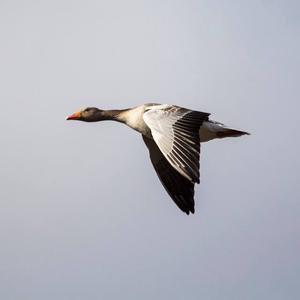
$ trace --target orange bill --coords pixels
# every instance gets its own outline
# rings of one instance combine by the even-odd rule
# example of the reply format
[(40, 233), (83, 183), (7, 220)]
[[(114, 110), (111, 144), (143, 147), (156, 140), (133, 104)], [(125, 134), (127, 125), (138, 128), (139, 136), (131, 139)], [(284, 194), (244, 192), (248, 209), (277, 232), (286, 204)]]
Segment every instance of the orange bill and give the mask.
[(76, 112), (66, 117), (66, 120), (76, 120), (80, 118), (81, 116), (81, 112), (79, 111), (77, 112)]

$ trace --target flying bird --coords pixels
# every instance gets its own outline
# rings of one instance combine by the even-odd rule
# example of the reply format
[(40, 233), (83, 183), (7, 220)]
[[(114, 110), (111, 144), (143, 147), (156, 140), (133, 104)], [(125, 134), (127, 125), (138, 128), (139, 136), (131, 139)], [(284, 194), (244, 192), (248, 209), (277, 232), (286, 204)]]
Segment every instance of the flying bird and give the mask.
[(162, 184), (170, 196), (181, 210), (187, 214), (194, 213), (194, 189), (195, 183), (200, 183), (199, 165), (200, 155), (200, 146), (202, 142), (206, 142), (217, 138), (238, 137), (249, 133), (228, 127), (221, 123), (209, 119), (210, 114), (205, 112), (196, 111), (173, 105), (149, 103), (132, 108), (119, 110), (104, 110), (93, 107), (89, 107), (67, 116), (66, 120), (75, 120), (89, 122), (94, 122), (108, 120), (120, 122), (125, 124), (140, 133), (149, 151), (150, 159), (157, 174)]

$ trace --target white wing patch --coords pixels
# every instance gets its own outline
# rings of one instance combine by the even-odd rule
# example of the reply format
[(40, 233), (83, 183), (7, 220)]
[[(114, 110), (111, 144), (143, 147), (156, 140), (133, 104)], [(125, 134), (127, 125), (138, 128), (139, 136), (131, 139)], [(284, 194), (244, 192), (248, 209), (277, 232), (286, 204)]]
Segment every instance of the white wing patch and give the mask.
[(176, 114), (176, 111), (172, 110), (172, 106), (166, 104), (164, 105), (153, 106), (142, 115), (144, 120), (151, 130), (152, 135), (155, 141), (158, 145), (160, 149), (165, 155), (169, 154), (172, 150), (173, 146), (174, 135), (174, 131), (172, 126), (178, 121), (182, 115)]
[(145, 122), (150, 129), (154, 140), (165, 157), (174, 168), (181, 174), (193, 182), (199, 182), (199, 162), (200, 146), (199, 129), (204, 119), (208, 119), (208, 114), (189, 110), (181, 107), (168, 105), (157, 105), (149, 107), (143, 115), (143, 118)]

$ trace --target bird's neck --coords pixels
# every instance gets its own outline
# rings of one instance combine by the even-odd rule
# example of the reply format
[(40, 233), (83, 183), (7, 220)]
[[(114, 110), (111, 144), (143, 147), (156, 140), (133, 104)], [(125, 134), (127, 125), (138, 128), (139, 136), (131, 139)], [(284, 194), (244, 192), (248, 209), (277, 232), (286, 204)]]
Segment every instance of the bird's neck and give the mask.
[(143, 118), (143, 114), (145, 110), (145, 106), (143, 104), (142, 106), (138, 106), (133, 108), (118, 110), (105, 110), (100, 112), (101, 116), (100, 118), (97, 118), (98, 121), (103, 120), (111, 120), (119, 122), (125, 124), (131, 128), (147, 136), (150, 132), (148, 127), (144, 121)]
[(105, 110), (101, 111), (101, 116), (99, 117), (99, 121), (104, 120), (111, 120), (124, 123), (126, 122), (126, 113), (130, 110), (128, 109), (122, 109), (120, 110)]

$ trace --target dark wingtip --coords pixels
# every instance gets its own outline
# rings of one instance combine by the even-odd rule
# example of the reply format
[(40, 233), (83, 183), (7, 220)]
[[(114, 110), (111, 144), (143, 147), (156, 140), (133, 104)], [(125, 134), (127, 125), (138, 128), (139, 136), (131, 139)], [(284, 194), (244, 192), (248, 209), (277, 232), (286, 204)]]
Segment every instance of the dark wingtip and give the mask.
[(190, 208), (185, 209), (187, 210), (183, 210), (188, 216), (190, 213), (193, 214), (195, 213), (194, 207)]

